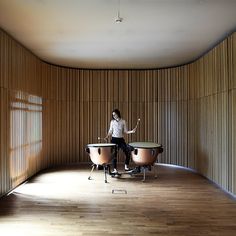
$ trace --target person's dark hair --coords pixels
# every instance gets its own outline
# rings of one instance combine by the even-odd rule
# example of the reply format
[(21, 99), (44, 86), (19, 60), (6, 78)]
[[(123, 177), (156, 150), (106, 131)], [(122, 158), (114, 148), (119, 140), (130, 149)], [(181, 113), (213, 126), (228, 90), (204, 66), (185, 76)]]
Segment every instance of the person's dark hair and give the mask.
[[(119, 110), (117, 109), (115, 109), (111, 112), (114, 113), (112, 112), (116, 113), (119, 118), (121, 118), (121, 115)], [(112, 114), (112, 119), (114, 119), (113, 115)]]

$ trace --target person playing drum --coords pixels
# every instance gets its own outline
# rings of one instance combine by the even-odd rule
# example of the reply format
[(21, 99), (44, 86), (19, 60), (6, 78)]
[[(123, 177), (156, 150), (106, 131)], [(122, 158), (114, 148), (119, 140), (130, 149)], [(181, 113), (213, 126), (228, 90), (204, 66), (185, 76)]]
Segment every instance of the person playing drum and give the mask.
[(121, 115), (119, 110), (118, 109), (114, 109), (112, 112), (112, 119), (110, 123), (110, 127), (107, 135), (104, 140), (108, 140), (110, 136), (111, 138), (111, 143), (117, 144), (118, 150), (116, 150), (114, 157), (112, 161), (113, 167), (114, 169), (112, 173), (114, 174), (118, 173), (117, 168), (117, 153), (119, 149), (120, 147), (124, 153), (126, 157), (125, 160), (125, 171), (130, 171), (130, 168), (128, 167), (130, 159), (130, 150), (128, 146), (125, 141), (124, 137), (124, 133), (129, 134), (135, 133), (137, 128), (137, 126), (132, 130), (128, 131), (126, 123), (126, 121), (121, 118)]

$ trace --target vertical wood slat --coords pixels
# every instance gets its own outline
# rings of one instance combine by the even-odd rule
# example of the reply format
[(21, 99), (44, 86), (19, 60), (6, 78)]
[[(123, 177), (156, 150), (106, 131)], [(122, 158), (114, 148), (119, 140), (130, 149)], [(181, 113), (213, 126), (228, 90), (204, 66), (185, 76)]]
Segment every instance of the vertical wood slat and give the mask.
[(230, 192), (235, 193), (236, 191), (236, 158), (235, 160), (236, 152), (236, 135), (235, 137), (236, 129), (236, 105), (235, 107), (236, 99), (236, 89), (233, 89), (231, 95), (231, 103), (230, 105), (232, 117), (231, 115), (231, 123), (230, 127), (231, 133), (230, 132), (231, 144), (231, 149), (229, 149), (231, 155), (229, 157), (230, 161), (229, 170), (230, 175), (228, 177), (230, 181), (230, 183), (229, 188)]

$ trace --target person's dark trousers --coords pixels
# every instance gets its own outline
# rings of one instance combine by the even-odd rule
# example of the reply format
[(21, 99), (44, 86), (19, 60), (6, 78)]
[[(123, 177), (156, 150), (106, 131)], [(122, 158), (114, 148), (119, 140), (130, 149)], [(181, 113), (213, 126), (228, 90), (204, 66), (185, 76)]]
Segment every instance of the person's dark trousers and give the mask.
[(129, 165), (130, 159), (130, 150), (124, 139), (125, 138), (118, 138), (112, 137), (111, 142), (112, 143), (116, 144), (117, 146), (117, 148), (114, 154), (114, 157), (112, 161), (113, 167), (113, 168), (117, 169), (117, 154), (120, 148), (121, 148), (123, 152), (124, 152), (126, 157), (125, 162), (126, 165)]

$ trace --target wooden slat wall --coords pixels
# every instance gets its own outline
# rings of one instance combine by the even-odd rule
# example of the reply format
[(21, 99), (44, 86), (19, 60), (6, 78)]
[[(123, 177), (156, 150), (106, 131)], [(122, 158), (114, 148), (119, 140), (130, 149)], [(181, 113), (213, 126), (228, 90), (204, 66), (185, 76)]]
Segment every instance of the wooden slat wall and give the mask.
[[(109, 127), (111, 112), (115, 107), (120, 109), (130, 128), (134, 127), (138, 118), (141, 118), (141, 123), (137, 133), (131, 136), (126, 137), (128, 142), (135, 141), (152, 141), (162, 143), (165, 151), (160, 155), (160, 162), (175, 164), (195, 169), (227, 190), (236, 194), (236, 131), (236, 91), (236, 37), (235, 33), (194, 63), (174, 68), (155, 70), (89, 70), (64, 68), (47, 64), (38, 59), (4, 33), (0, 32), (1, 50), (0, 54), (1, 64), (0, 92), (1, 102), (0, 116), (1, 140), (0, 173), (1, 179), (0, 194), (5, 193), (19, 182), (12, 183), (10, 176), (9, 149), (11, 123), (10, 118), (11, 93), (21, 90), (24, 96), (33, 95), (42, 98), (42, 146), (42, 153), (30, 165), (24, 179), (41, 169), (52, 166), (76, 162), (89, 162), (89, 158), (84, 151), (86, 144), (98, 142), (97, 137), (104, 137)], [(124, 157), (121, 153), (118, 160), (122, 161)]]
[[(116, 106), (121, 110), (123, 115), (126, 119), (130, 128), (134, 127), (139, 117), (142, 121), (140, 128), (141, 132), (128, 138), (129, 141), (136, 140), (138, 135), (140, 139), (147, 140), (154, 140), (154, 133), (150, 123), (156, 125), (153, 118), (153, 102), (154, 88), (149, 86), (147, 91), (145, 88), (149, 82), (153, 85), (153, 78), (148, 79), (148, 83), (140, 78), (149, 74), (142, 71), (119, 71), (113, 70), (109, 71), (97, 70), (82, 70), (78, 71), (70, 69), (64, 69), (63, 73), (65, 78), (61, 77), (62, 71), (60, 72), (61, 68), (52, 67), (45, 64), (43, 71), (43, 95), (46, 104), (44, 118), (45, 139), (44, 140), (45, 154), (52, 165), (77, 161), (84, 162), (88, 162), (89, 158), (84, 151), (86, 144), (98, 142), (98, 137), (104, 137), (108, 130), (112, 111)], [(59, 93), (62, 97), (57, 97)], [(64, 87), (64, 91), (60, 90)], [(151, 90), (150, 95), (148, 90)]]
[(229, 191), (235, 194), (236, 192), (236, 33), (232, 35), (227, 39), (228, 43), (228, 66), (229, 84), (228, 105), (229, 112), (228, 119), (228, 131), (229, 129), (228, 138), (228, 174), (227, 178), (228, 182), (228, 187)]
[[(195, 148), (196, 152), (195, 161), (197, 171), (204, 175), (218, 184), (225, 189), (231, 192), (232, 184), (228, 180), (232, 178), (231, 174), (236, 172), (235, 167), (232, 172), (228, 171), (232, 168), (231, 162), (231, 158), (232, 147), (236, 146), (232, 142), (232, 138), (235, 134), (231, 135), (232, 129), (230, 122), (231, 119), (233, 122), (232, 112), (229, 101), (231, 92), (230, 91), (229, 83), (232, 79), (230, 74), (230, 70), (236, 71), (235, 70), (230, 62), (230, 55), (232, 52), (229, 47), (233, 37), (235, 34), (230, 37), (221, 43), (206, 55), (196, 62), (195, 61), (197, 84), (196, 89), (197, 93), (196, 100), (197, 105), (196, 106), (197, 111), (196, 118), (196, 133)], [(233, 56), (231, 56), (232, 61)]]
[(43, 106), (42, 105), (41, 61), (38, 59), (31, 53), (10, 37), (4, 32), (0, 30), (0, 117), (0, 195), (4, 194), (29, 177), (36, 173), (42, 168), (41, 164), (42, 156), (42, 143), (40, 130), (42, 126), (41, 117), (42, 111), (34, 111)]

